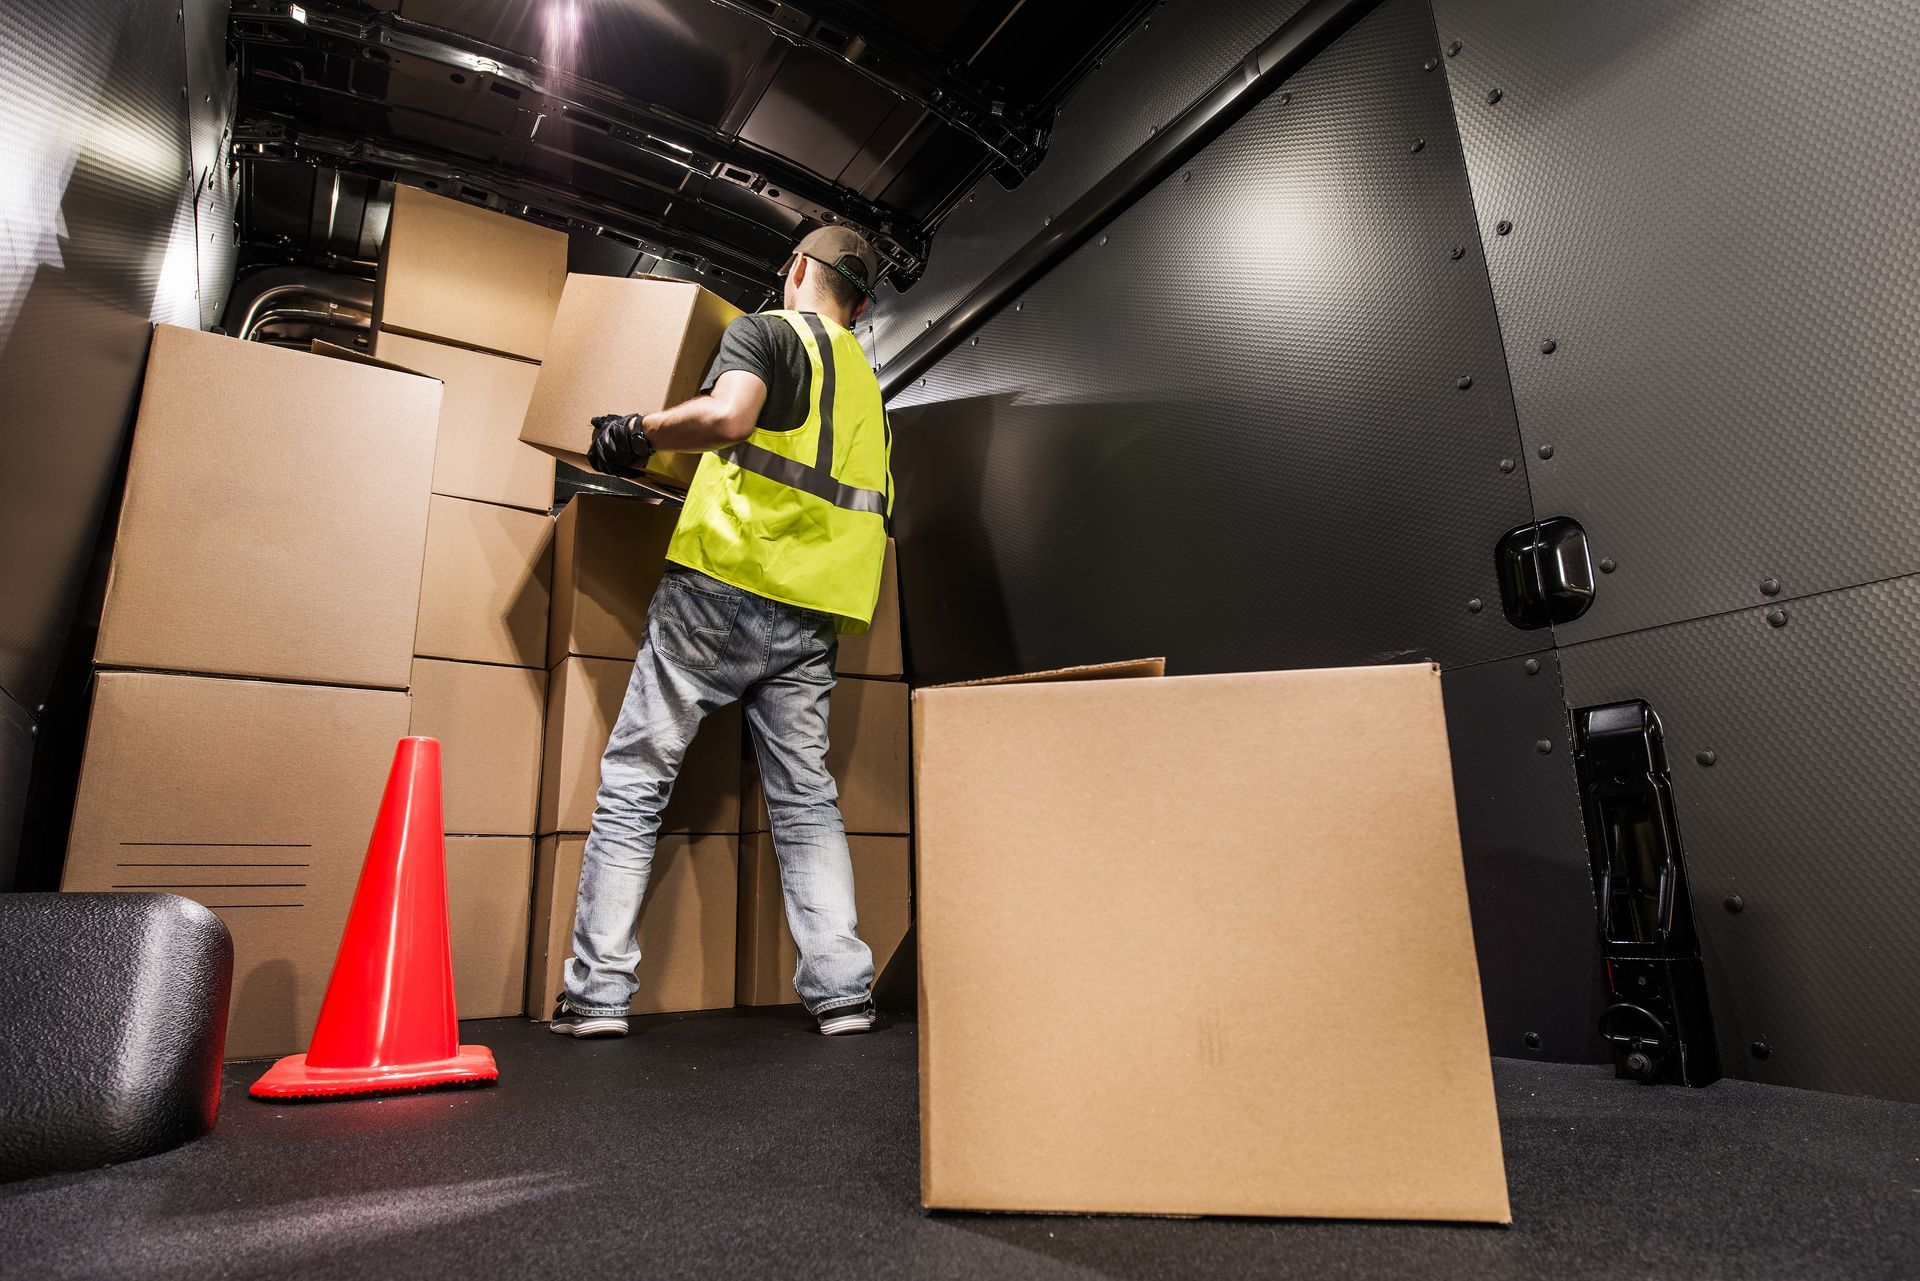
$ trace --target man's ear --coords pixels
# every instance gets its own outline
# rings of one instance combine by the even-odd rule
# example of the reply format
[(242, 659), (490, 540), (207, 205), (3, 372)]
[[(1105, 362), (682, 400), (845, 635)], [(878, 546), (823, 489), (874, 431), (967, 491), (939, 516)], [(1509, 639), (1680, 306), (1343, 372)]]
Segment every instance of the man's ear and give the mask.
[(810, 266), (810, 262), (805, 255), (796, 253), (794, 257), (794, 262), (788, 278), (797, 290), (803, 284)]
[(863, 296), (856, 303), (851, 314), (851, 321), (856, 322), (865, 314), (872, 304), (873, 300)]

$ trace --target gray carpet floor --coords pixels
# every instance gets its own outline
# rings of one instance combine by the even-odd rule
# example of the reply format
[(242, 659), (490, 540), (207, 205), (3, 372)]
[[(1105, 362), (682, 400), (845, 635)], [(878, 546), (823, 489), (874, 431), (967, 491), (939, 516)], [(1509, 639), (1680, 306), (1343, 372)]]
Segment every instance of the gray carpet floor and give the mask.
[(263, 1106), (244, 1095), (261, 1065), (229, 1065), (217, 1132), (180, 1150), (116, 1168), (0, 1186), (0, 1274), (9, 1277), (392, 1277), (457, 1279), (642, 1277), (1347, 1278), (1920, 1278), (1920, 1107), (1725, 1081), (1701, 1092), (1621, 1083), (1606, 1069), (1496, 1060), (1495, 1071), (1516, 1223), (1510, 1228), (1249, 1220), (1178, 1220), (929, 1214), (917, 1207), (916, 1025), (896, 1020), (868, 1038), (820, 1039), (792, 1012), (738, 1012), (645, 1019), (627, 1041), (571, 1043), (516, 1019), (463, 1024), (463, 1037), (492, 1046), (504, 1073), (496, 1088), (301, 1106)]

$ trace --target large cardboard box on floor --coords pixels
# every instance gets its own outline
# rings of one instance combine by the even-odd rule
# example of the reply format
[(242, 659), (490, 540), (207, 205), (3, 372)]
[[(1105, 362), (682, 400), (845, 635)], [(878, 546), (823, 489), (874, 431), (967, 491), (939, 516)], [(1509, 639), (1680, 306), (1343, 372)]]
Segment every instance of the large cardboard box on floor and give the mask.
[[(910, 702), (907, 686), (900, 682), (841, 677), (832, 691), (829, 712), (828, 768), (837, 783), (842, 817), (848, 833), (905, 835), (913, 831), (909, 729)], [(754, 752), (747, 752), (743, 831), (769, 830), (769, 817)]]
[(419, 658), (414, 661), (411, 689), (411, 734), (435, 738), (442, 743), (442, 803), (444, 830), (450, 834), (519, 836), (532, 835), (537, 819), (546, 698), (547, 673), (537, 669)]
[[(568, 275), (520, 439), (580, 468), (590, 468), (591, 418), (608, 413), (649, 413), (695, 396), (727, 326), (742, 314), (740, 310), (696, 284), (678, 280)], [(650, 479), (683, 489), (690, 480), (699, 456), (662, 454), (647, 468)]]
[(570, 499), (555, 523), (552, 609), (548, 642), (549, 662), (556, 665), (567, 655), (633, 660), (645, 635), (649, 604), (667, 566), (665, 554), (679, 515), (679, 508), (613, 495), (579, 494)]
[(430, 378), (163, 325), (154, 330), (96, 653), (101, 666), (147, 668), (405, 689), (411, 662), (441, 386)]
[(894, 539), (888, 538), (879, 593), (871, 626), (866, 633), (839, 636), (836, 668), (837, 674), (886, 679), (902, 679), (904, 672), (900, 603)]
[(533, 841), (531, 837), (448, 836), (445, 845), (451, 947), (458, 1018), (517, 1017), (525, 1012), (525, 981), (530, 925)]
[[(540, 834), (589, 831), (599, 784), (600, 763), (627, 689), (633, 662), (572, 656), (555, 668), (550, 678), (540, 811), (537, 829)], [(712, 714), (704, 721), (687, 752), (662, 819), (661, 832), (737, 833), (740, 829), (742, 714), (738, 703)]]
[(551, 573), (552, 520), (547, 515), (434, 494), (431, 499), (424, 568), (418, 586), (419, 612), (413, 650), (418, 656), (539, 668), (545, 668)]
[(245, 1059), (304, 1051), (325, 990), (398, 739), (408, 732), (408, 696), (400, 692), (131, 672), (98, 673), (62, 886), (68, 891), (159, 890), (195, 899), (216, 911), (233, 935), (235, 961), (226, 1056)]
[(444, 396), (432, 478), (433, 493), (495, 503), (547, 513), (554, 503), (555, 459), (520, 442), (518, 434), (539, 367), (528, 362), (384, 331), (376, 337), (375, 353), (378, 358), (441, 380)]
[[(673, 836), (659, 837), (637, 933), (642, 958), (637, 973), (639, 985), (629, 1007), (635, 1015), (731, 1007), (735, 998), (735, 932), (738, 882), (737, 837), (729, 835)], [(527, 974), (528, 1015), (539, 1020), (549, 1017), (562, 991), (563, 967), (571, 952), (572, 929), (586, 836), (564, 833), (541, 838), (537, 851), (532, 938)]]
[(1197, 677), (1057, 681), (919, 690), (915, 706), (923, 1199), (929, 1207), (976, 1210), (1251, 1215), (1506, 1222), (1510, 1216), (1457, 827), (1438, 669), (1414, 665)]
[(543, 359), (566, 275), (567, 238), (564, 233), (405, 185), (396, 184), (386, 238), (377, 270), (374, 324), (380, 334), (395, 332), (537, 361)]
[[(779, 868), (771, 835), (764, 832), (744, 836), (741, 845), (736, 1000), (750, 1006), (792, 1004), (800, 999), (792, 986), (798, 954), (787, 919)], [(854, 872), (859, 937), (871, 948), (877, 984), (895, 955), (911, 924), (911, 840), (905, 836), (849, 836), (848, 841)]]

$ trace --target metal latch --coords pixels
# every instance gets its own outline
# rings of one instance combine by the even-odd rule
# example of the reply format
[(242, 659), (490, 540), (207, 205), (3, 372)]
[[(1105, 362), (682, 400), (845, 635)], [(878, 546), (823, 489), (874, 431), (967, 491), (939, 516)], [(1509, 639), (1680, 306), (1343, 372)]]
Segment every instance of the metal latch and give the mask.
[(1600, 1032), (1613, 1048), (1617, 1076), (1705, 1086), (1720, 1076), (1705, 988), (1704, 969), (1693, 919), (1660, 722), (1646, 702), (1635, 700), (1574, 711), (1575, 760), (1596, 894), (1608, 1001), (1600, 1019)]
[(1571, 621), (1585, 613), (1595, 597), (1595, 580), (1585, 530), (1570, 517), (1554, 517), (1516, 527), (1503, 535), (1496, 545), (1496, 560), (1505, 616), (1516, 628), (1534, 630)]

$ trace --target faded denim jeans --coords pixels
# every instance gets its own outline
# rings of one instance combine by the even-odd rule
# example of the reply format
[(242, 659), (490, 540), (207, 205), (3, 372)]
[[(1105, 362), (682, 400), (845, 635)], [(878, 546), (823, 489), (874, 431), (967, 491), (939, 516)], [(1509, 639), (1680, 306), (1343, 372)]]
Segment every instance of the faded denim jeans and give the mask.
[(772, 601), (671, 564), (649, 608), (647, 633), (601, 764), (600, 784), (579, 886), (571, 957), (564, 972), (565, 1004), (581, 1014), (625, 1014), (636, 987), (635, 971), (641, 959), (635, 935), (664, 808), (688, 746), (705, 716), (740, 699), (755, 744), (791, 931), (800, 953), (794, 988), (811, 1013), (865, 1002), (873, 979), (872, 953), (857, 935), (853, 872), (834, 781), (827, 768), (828, 712), (837, 642), (832, 616)]

